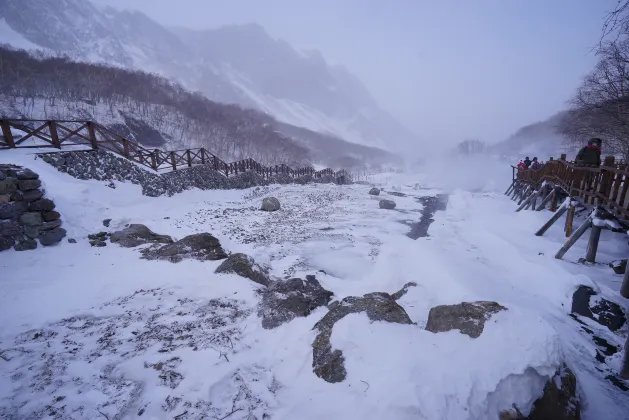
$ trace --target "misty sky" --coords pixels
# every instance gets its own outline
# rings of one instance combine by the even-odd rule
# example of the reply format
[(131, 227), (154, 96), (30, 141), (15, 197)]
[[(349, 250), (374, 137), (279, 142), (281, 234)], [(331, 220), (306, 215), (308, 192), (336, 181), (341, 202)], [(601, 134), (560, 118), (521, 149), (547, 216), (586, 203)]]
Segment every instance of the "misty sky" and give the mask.
[(272, 36), (285, 39), (299, 49), (319, 49), (329, 62), (342, 64), (361, 78), (382, 106), (425, 139), (443, 142), (456, 142), (468, 137), (477, 137), (491, 142), (501, 140), (523, 125), (545, 119), (563, 108), (584, 75), (593, 67), (596, 58), (591, 51), (599, 39), (605, 14), (615, 6), (615, 0), (302, 0), (95, 0), (96, 4), (108, 4), (119, 8), (138, 9), (163, 24), (203, 29), (234, 23), (259, 22)]

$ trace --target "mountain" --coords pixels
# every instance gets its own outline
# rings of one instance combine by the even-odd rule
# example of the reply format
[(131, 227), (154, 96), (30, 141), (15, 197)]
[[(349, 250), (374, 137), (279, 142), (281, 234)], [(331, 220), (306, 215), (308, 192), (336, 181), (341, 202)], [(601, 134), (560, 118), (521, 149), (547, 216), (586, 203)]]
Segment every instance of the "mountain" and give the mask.
[(63, 53), (76, 60), (95, 62), (152, 72), (174, 79), (190, 90), (201, 92), (214, 101), (256, 108), (273, 116), (282, 122), (335, 136), (354, 143), (400, 151), (416, 140), (415, 136), (379, 106), (359, 79), (342, 67), (329, 65), (319, 52), (300, 53), (284, 41), (273, 39), (258, 24), (237, 25), (202, 31), (166, 28), (139, 12), (119, 11), (108, 7), (100, 8), (85, 0), (4, 0), (0, 5), (0, 36), (11, 34), (0, 41), (20, 47), (31, 44), (49, 51)]
[(511, 155), (526, 156), (537, 156), (544, 161), (551, 157), (558, 158), (562, 153), (566, 153), (569, 157), (573, 157), (577, 153), (573, 148), (566, 145), (563, 137), (557, 130), (559, 123), (568, 114), (565, 110), (552, 116), (546, 120), (534, 123), (520, 128), (506, 140), (493, 146), (492, 150), (499, 153)]
[(113, 131), (147, 146), (173, 150), (195, 147), (202, 147), (228, 161), (252, 158), (264, 164), (276, 164), (283, 163), (295, 166), (318, 164), (353, 170), (369, 167), (395, 164), (397, 157), (382, 150), (346, 142), (340, 139), (283, 123), (260, 111), (211, 101), (201, 94), (193, 93), (165, 78), (140, 71), (83, 62), (74, 62), (64, 57), (37, 58), (24, 51), (0, 46), (0, 116), (34, 119), (95, 120)]

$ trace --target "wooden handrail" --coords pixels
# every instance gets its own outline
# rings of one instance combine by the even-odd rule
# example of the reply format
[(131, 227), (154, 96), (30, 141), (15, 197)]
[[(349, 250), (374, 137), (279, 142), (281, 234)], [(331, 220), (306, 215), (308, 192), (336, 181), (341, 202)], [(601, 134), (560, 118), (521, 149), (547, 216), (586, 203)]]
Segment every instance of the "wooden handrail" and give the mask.
[[(136, 142), (118, 134), (95, 122), (86, 120), (43, 120), (10, 118), (0, 120), (3, 135), (0, 139), (0, 149), (53, 147), (61, 149), (65, 146), (84, 145), (94, 149), (102, 149), (116, 154), (156, 171), (168, 169), (177, 170), (181, 168), (188, 168), (194, 165), (208, 165), (227, 176), (234, 175), (247, 171), (253, 171), (264, 178), (282, 173), (294, 178), (306, 175), (311, 175), (316, 178), (331, 176), (338, 178), (346, 178), (342, 181), (351, 181), (351, 175), (344, 169), (338, 171), (328, 168), (318, 171), (310, 167), (295, 170), (283, 164), (267, 167), (249, 158), (230, 163), (225, 162), (203, 148), (186, 149), (167, 151), (156, 149), (148, 149)], [(42, 141), (44, 145), (28, 146), (21, 143), (30, 138), (36, 138)], [(13, 129), (20, 130), (26, 134), (21, 138), (13, 134)], [(67, 127), (69, 123), (78, 124), (78, 127)]]
[(614, 156), (607, 156), (602, 166), (583, 165), (563, 159), (549, 160), (539, 169), (523, 169), (512, 166), (514, 173), (514, 180), (530, 185), (534, 188), (538, 188), (544, 182), (550, 182), (560, 187), (569, 195), (575, 199), (581, 200), (584, 204), (601, 206), (606, 210), (623, 220), (629, 220), (629, 195), (627, 191), (629, 187), (629, 169), (625, 161), (615, 162)]

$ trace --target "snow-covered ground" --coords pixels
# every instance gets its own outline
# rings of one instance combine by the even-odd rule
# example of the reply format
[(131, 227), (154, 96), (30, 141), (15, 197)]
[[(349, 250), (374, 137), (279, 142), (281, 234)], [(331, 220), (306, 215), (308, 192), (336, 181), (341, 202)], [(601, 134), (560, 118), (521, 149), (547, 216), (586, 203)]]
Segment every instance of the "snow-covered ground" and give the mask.
[[(307, 185), (269, 186), (237, 191), (188, 191), (172, 197), (142, 197), (139, 186), (120, 184), (113, 190), (101, 182), (76, 180), (26, 153), (0, 151), (0, 162), (24, 165), (39, 173), (47, 193), (55, 202), (69, 236), (79, 241), (22, 253), (8, 250), (0, 255), (0, 418), (120, 419), (124, 418), (231, 419), (496, 419), (498, 411), (516, 405), (524, 412), (539, 395), (544, 384), (565, 359), (579, 380), (585, 420), (628, 419), (628, 395), (604, 378), (620, 368), (620, 352), (606, 359), (607, 366), (596, 364), (596, 347), (569, 315), (574, 288), (583, 283), (625, 306), (617, 293), (622, 278), (603, 264), (589, 267), (573, 263), (584, 254), (585, 240), (579, 241), (561, 262), (552, 257), (565, 240), (559, 222), (543, 238), (532, 235), (549, 218), (548, 212), (515, 212), (516, 205), (502, 194), (511, 172), (475, 186), (465, 174), (469, 168), (420, 175), (376, 174), (369, 181), (408, 196), (368, 195), (369, 185)], [(371, 323), (365, 314), (349, 314), (335, 325), (331, 339), (332, 346), (343, 351), (348, 379), (332, 385), (316, 376), (312, 369), (313, 326), (328, 311), (323, 307), (272, 330), (263, 330), (257, 312), (259, 285), (238, 276), (213, 273), (220, 262), (183, 261), (179, 263), (140, 260), (139, 251), (111, 245), (92, 249), (85, 236), (103, 230), (116, 231), (128, 223), (143, 223), (156, 232), (179, 238), (192, 233), (212, 232), (228, 252), (243, 252), (269, 267), (274, 278), (314, 276), (338, 299), (373, 292), (395, 292), (408, 282), (417, 283), (398, 301), (415, 324)], [(496, 301), (509, 310), (494, 315), (476, 340), (455, 331), (434, 334), (425, 330), (429, 310), (437, 305), (479, 300)], [(448, 209), (436, 213), (427, 238), (408, 239), (409, 223), (419, 220), (422, 206), (415, 198), (449, 192)], [(597, 260), (604, 263), (629, 255), (629, 245), (616, 234), (604, 230)], [(257, 211), (263, 196), (277, 196), (283, 208), (274, 214)], [(585, 323), (612, 344), (622, 345), (625, 339), (585, 319)], [(380, 198), (396, 200), (396, 210), (379, 210)], [(476, 192), (453, 188), (458, 177), (467, 182), (463, 186)], [(486, 179), (487, 165), (476, 171), (476, 179)], [(108, 229), (101, 224), (105, 218), (113, 219)]]

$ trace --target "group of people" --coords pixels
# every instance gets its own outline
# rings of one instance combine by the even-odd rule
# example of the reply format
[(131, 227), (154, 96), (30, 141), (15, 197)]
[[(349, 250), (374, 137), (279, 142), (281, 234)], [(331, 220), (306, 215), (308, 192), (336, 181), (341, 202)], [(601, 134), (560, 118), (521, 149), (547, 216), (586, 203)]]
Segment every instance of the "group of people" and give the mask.
[(518, 169), (531, 169), (538, 170), (542, 168), (544, 164), (543, 162), (538, 161), (538, 157), (534, 157), (531, 161), (528, 156), (523, 160), (520, 160), (520, 161), (517, 166)]
[[(587, 145), (580, 149), (575, 158), (575, 163), (579, 165), (597, 166), (601, 166), (601, 150), (602, 140), (599, 138), (593, 138), (588, 141)], [(534, 157), (531, 161), (528, 156), (524, 160), (520, 160), (517, 166), (519, 170), (530, 169), (539, 170), (544, 166), (544, 162), (539, 162), (537, 157)]]

